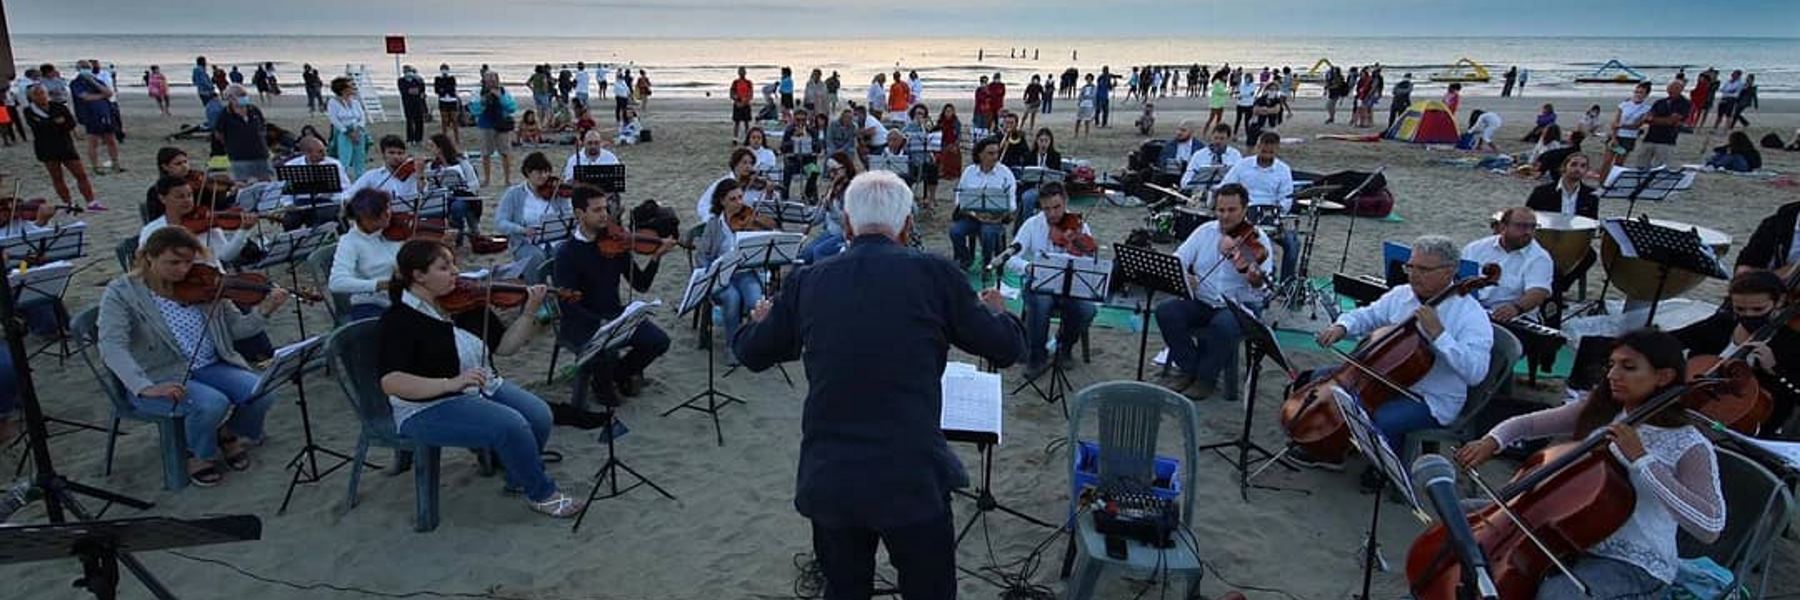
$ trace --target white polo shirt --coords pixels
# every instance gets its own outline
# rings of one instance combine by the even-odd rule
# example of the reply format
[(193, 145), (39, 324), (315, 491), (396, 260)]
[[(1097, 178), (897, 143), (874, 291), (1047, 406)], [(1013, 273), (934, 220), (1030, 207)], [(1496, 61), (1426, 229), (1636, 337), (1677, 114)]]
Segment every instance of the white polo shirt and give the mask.
[(562, 177), (566, 181), (573, 181), (575, 167), (582, 166), (617, 165), (622, 164), (615, 154), (609, 150), (602, 148), (598, 156), (588, 156), (584, 149), (572, 153), (566, 162)]
[(1518, 250), (1508, 251), (1501, 246), (1499, 235), (1493, 235), (1470, 242), (1463, 248), (1463, 258), (1480, 264), (1495, 263), (1502, 269), (1499, 284), (1479, 291), (1477, 297), (1483, 307), (1489, 309), (1518, 300), (1530, 289), (1541, 289), (1547, 292), (1551, 290), (1555, 269), (1551, 256), (1534, 240)]
[(1218, 185), (1237, 183), (1245, 187), (1250, 197), (1249, 206), (1268, 205), (1279, 205), (1284, 213), (1290, 212), (1293, 199), (1293, 179), (1291, 170), (1287, 164), (1278, 158), (1274, 159), (1269, 167), (1262, 167), (1254, 157), (1241, 160), (1230, 169)]

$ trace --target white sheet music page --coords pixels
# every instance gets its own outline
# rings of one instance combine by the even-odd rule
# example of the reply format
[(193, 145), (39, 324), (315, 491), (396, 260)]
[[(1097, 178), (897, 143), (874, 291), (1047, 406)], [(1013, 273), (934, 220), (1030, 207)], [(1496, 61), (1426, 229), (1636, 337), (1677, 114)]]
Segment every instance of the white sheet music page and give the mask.
[(940, 426), (943, 430), (991, 433), (998, 438), (1002, 432), (1003, 411), (1002, 406), (1002, 382), (1000, 374), (980, 372), (974, 365), (954, 362), (947, 364), (941, 380), (942, 390), (942, 409)]

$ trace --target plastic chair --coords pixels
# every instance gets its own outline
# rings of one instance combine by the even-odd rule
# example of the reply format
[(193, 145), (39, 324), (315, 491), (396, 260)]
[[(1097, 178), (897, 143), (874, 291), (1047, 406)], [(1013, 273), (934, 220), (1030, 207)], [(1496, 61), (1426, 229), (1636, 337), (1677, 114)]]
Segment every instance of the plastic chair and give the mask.
[[(336, 243), (319, 247), (306, 257), (305, 264), (310, 272), (309, 276), (322, 288), (328, 289), (330, 276), (334, 261)], [(350, 294), (340, 293), (330, 293), (327, 308), (335, 326), (342, 326), (348, 321), (351, 307)]]
[[(1092, 404), (1098, 417), (1098, 478), (1100, 487), (1134, 483), (1147, 489), (1152, 480), (1160, 425), (1165, 417), (1174, 418), (1182, 431), (1183, 462), (1181, 466), (1181, 502), (1182, 526), (1177, 530), (1175, 547), (1163, 549), (1128, 540), (1128, 559), (1121, 560), (1107, 556), (1104, 537), (1095, 530), (1093, 520), (1077, 512), (1074, 525), (1075, 563), (1064, 594), (1072, 600), (1092, 597), (1101, 575), (1107, 567), (1120, 567), (1134, 572), (1163, 573), (1169, 577), (1185, 576), (1189, 579), (1181, 598), (1193, 597), (1203, 576), (1203, 566), (1197, 554), (1198, 542), (1186, 525), (1193, 521), (1195, 496), (1191, 489), (1196, 478), (1198, 420), (1192, 401), (1163, 387), (1135, 381), (1117, 381), (1094, 384), (1078, 392), (1067, 432), (1069, 440), (1077, 440), (1087, 407)], [(1071, 483), (1076, 476), (1072, 460), (1070, 468)]]
[(1485, 432), (1476, 429), (1474, 421), (1496, 395), (1498, 391), (1511, 378), (1513, 365), (1520, 359), (1523, 353), (1522, 344), (1508, 331), (1498, 325), (1492, 325), (1494, 339), (1486, 377), (1477, 385), (1469, 388), (1463, 408), (1452, 422), (1443, 427), (1413, 431), (1406, 435), (1404, 460), (1409, 463), (1423, 452), (1424, 444), (1428, 442), (1439, 444), (1457, 444), (1464, 443)]
[[(1710, 544), (1701, 543), (1682, 530), (1678, 535), (1679, 555), (1685, 557), (1705, 556), (1733, 572), (1735, 584), (1755, 591), (1752, 597), (1761, 598), (1766, 584), (1775, 542), (1792, 517), (1795, 499), (1788, 483), (1757, 462), (1737, 452), (1724, 448), (1716, 448), (1721, 486), (1724, 497), (1727, 523), (1717, 540)], [(1754, 586), (1749, 585), (1750, 577), (1759, 569), (1763, 573)]]
[(129, 235), (122, 238), (115, 246), (115, 256), (120, 266), (122, 271), (130, 271), (132, 262), (138, 247), (138, 237)]
[(179, 491), (189, 485), (189, 478), (186, 469), (187, 448), (185, 444), (185, 410), (178, 405), (173, 414), (141, 410), (132, 404), (131, 396), (122, 383), (103, 363), (96, 353), (98, 307), (88, 307), (75, 316), (71, 324), (71, 334), (77, 338), (79, 354), (110, 402), (111, 414), (103, 463), (103, 476), (110, 476), (112, 468), (120, 422), (124, 419), (154, 423), (159, 430), (163, 466), (164, 486), (166, 490)]
[(412, 452), (415, 457), (413, 467), (416, 498), (415, 531), (433, 531), (439, 523), (439, 483), (440, 447), (418, 442), (399, 433), (395, 425), (387, 395), (381, 391), (378, 381), (378, 320), (361, 320), (339, 327), (327, 341), (326, 354), (349, 403), (361, 422), (361, 429), (352, 463), (346, 502), (348, 510), (356, 508), (357, 488), (370, 445)]

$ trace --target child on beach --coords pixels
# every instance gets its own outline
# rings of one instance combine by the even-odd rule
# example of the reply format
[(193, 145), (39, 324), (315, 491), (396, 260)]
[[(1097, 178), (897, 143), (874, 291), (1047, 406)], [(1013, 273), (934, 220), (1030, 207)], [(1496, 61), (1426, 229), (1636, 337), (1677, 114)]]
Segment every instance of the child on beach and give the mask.
[(1140, 135), (1149, 136), (1153, 135), (1155, 120), (1155, 104), (1148, 102), (1144, 104), (1142, 113), (1135, 123)]
[(1460, 103), (1462, 86), (1460, 83), (1451, 83), (1443, 97), (1443, 102), (1449, 112), (1453, 115), (1457, 114)]
[(1078, 110), (1075, 128), (1075, 137), (1080, 137), (1085, 129), (1090, 136), (1095, 114), (1096, 98), (1096, 88), (1094, 84), (1094, 76), (1090, 73), (1085, 76), (1085, 82), (1079, 91)]
[(537, 145), (542, 144), (542, 129), (535, 109), (528, 109), (521, 116), (518, 129), (520, 145)]

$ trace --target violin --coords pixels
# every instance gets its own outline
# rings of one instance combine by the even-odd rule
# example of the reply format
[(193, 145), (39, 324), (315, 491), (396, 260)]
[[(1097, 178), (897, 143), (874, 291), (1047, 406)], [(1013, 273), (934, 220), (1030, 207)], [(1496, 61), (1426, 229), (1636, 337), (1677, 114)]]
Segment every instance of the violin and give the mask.
[[(529, 298), (529, 286), (521, 284), (493, 282), (481, 279), (459, 277), (453, 290), (436, 298), (438, 305), (447, 312), (454, 314), (491, 307), (503, 309), (517, 308), (524, 305)], [(579, 291), (550, 287), (548, 293), (561, 300), (568, 302), (580, 301), (582, 295)]]
[[(1496, 497), (1529, 528), (1523, 529), (1497, 505), (1491, 504), (1467, 515), (1478, 546), (1482, 550), (1501, 598), (1531, 598), (1557, 561), (1567, 564), (1587, 549), (1612, 536), (1629, 519), (1636, 507), (1636, 494), (1627, 468), (1612, 456), (1610, 436), (1596, 434), (1579, 443), (1560, 444), (1534, 454)], [(1462, 578), (1461, 564), (1451, 546), (1443, 522), (1434, 523), (1414, 541), (1408, 552), (1406, 572), (1413, 596), (1421, 600), (1449, 600), (1457, 598), (1457, 585)], [(1710, 380), (1667, 387), (1628, 413), (1622, 422), (1633, 427), (1672, 406), (1693, 408), (1704, 401), (1718, 382)], [(1743, 363), (1726, 363), (1726, 387), (1734, 386), (1736, 380), (1755, 377)]]
[(1085, 224), (1081, 213), (1065, 212), (1057, 222), (1050, 224), (1049, 235), (1051, 242), (1065, 253), (1079, 257), (1093, 256), (1098, 251), (1098, 246), (1093, 237), (1084, 231)]
[(236, 205), (236, 196), (239, 186), (228, 174), (220, 173), (209, 175), (197, 170), (188, 170), (187, 182), (194, 196), (197, 206), (205, 206), (217, 210), (223, 210)]
[(179, 225), (190, 232), (200, 236), (215, 228), (227, 231), (238, 231), (254, 223), (255, 215), (236, 208), (217, 210), (210, 208), (208, 204), (197, 203), (190, 212), (182, 217)]
[(399, 166), (392, 170), (390, 177), (403, 180), (410, 179), (418, 172), (420, 159), (408, 158)]
[[(1416, 317), (1410, 317), (1400, 323), (1377, 331), (1347, 357), (1346, 363), (1325, 372), (1294, 391), (1281, 406), (1281, 423), (1293, 442), (1313, 457), (1330, 462), (1341, 461), (1351, 447), (1346, 422), (1332, 400), (1330, 386), (1336, 386), (1354, 394), (1371, 415), (1398, 392), (1395, 388), (1411, 388), (1433, 368), (1435, 361), (1432, 345), (1416, 326)], [(1499, 282), (1500, 266), (1490, 262), (1482, 267), (1482, 275), (1455, 283), (1421, 304), (1434, 307), (1451, 297), (1465, 295)]]
[[(211, 264), (195, 263), (185, 277), (171, 285), (172, 299), (187, 304), (196, 304), (221, 299), (229, 300), (240, 307), (251, 307), (262, 303), (270, 293), (279, 288), (264, 273), (246, 272), (225, 274)], [(302, 289), (289, 292), (297, 299), (308, 302), (323, 301), (322, 295), (314, 291)]]
[[(1235, 263), (1243, 263), (1241, 259), (1248, 258), (1248, 263), (1260, 263), (1269, 257), (1269, 249), (1262, 243), (1262, 239), (1258, 232), (1257, 226), (1245, 220), (1229, 230), (1222, 231), (1222, 235), (1233, 239), (1237, 244), (1237, 252), (1231, 257)], [(1245, 267), (1244, 263), (1236, 266)], [(1243, 256), (1246, 251), (1248, 256)], [(1240, 272), (1245, 269), (1239, 268)]]
[(779, 231), (779, 225), (773, 217), (761, 214), (750, 205), (740, 204), (738, 210), (726, 216), (726, 221), (733, 232), (757, 231)]
[(544, 199), (571, 198), (574, 188), (573, 184), (563, 182), (561, 178), (556, 176), (548, 176), (542, 184), (537, 185), (533, 189), (538, 197)]
[[(619, 224), (612, 224), (602, 231), (595, 241), (602, 256), (608, 258), (615, 258), (629, 253), (644, 254), (653, 254), (660, 250), (665, 241), (671, 241), (658, 235), (653, 229), (641, 228), (635, 231), (629, 231)], [(692, 249), (692, 244), (676, 241), (676, 245)]]
[(17, 198), (0, 198), (0, 224), (11, 220), (34, 221), (45, 219), (59, 211), (64, 211), (76, 214), (83, 212), (82, 207), (70, 205), (49, 205), (46, 199), (42, 198), (23, 199)]
[(421, 239), (444, 240), (449, 229), (447, 220), (440, 218), (417, 218), (415, 213), (407, 212), (395, 212), (390, 214), (389, 225), (382, 230), (382, 236), (389, 241), (402, 242), (417, 238)]

